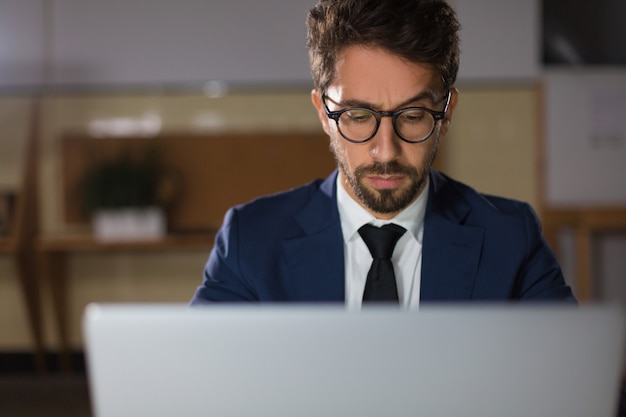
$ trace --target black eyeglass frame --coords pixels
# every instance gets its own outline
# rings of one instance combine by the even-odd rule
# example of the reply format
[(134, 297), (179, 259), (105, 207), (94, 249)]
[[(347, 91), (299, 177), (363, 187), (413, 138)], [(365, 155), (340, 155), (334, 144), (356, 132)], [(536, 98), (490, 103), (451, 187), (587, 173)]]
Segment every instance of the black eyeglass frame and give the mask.
[[(397, 136), (402, 140), (408, 143), (415, 144), (423, 142), (429, 139), (435, 131), (438, 121), (444, 119), (448, 109), (451, 95), (449, 89), (446, 95), (446, 103), (443, 111), (438, 111), (423, 107), (408, 107), (395, 111), (376, 111), (372, 109), (364, 107), (350, 107), (335, 111), (331, 111), (326, 104), (327, 95), (322, 93), (322, 101), (327, 117), (335, 121), (339, 132), (344, 139), (353, 143), (364, 143), (372, 139), (377, 133), (379, 129), (382, 117), (392, 117), (392, 125)], [(343, 133), (339, 125), (339, 119), (344, 112), (359, 110), (366, 111), (374, 115), (376, 119), (376, 126), (371, 135), (365, 139), (361, 140), (355, 140), (348, 137)], [(419, 140), (410, 140), (401, 135), (396, 124), (398, 118), (405, 112), (415, 110), (424, 111), (431, 114), (435, 121), (431, 130), (426, 137)]]

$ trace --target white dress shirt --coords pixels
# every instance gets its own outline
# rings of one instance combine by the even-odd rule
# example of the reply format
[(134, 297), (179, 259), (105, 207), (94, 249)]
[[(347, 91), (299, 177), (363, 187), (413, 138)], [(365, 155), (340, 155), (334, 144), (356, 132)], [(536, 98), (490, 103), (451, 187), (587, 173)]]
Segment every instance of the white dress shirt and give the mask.
[(372, 257), (365, 243), (359, 234), (358, 229), (365, 224), (371, 224), (379, 227), (388, 223), (394, 223), (403, 227), (407, 230), (397, 243), (392, 258), (397, 285), (399, 302), (402, 307), (408, 309), (415, 309), (419, 307), (424, 221), (429, 188), (428, 181), (419, 198), (393, 218), (388, 220), (377, 219), (349, 196), (338, 174), (337, 179), (337, 201), (344, 242), (346, 304), (349, 309), (360, 309), (368, 271), (372, 262)]

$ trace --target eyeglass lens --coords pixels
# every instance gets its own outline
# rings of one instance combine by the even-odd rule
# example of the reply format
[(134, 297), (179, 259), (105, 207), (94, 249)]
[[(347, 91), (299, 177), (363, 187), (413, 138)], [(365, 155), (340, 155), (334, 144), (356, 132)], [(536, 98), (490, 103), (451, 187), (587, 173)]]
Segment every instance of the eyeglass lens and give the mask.
[[(346, 137), (355, 141), (363, 141), (373, 136), (377, 131), (380, 121), (380, 116), (368, 109), (362, 108), (350, 109), (341, 114), (338, 120), (338, 127), (341, 133)], [(396, 114), (393, 120), (397, 133), (406, 140), (415, 141), (420, 141), (428, 137), (432, 132), (436, 123), (432, 114), (426, 111), (418, 109), (407, 109)]]

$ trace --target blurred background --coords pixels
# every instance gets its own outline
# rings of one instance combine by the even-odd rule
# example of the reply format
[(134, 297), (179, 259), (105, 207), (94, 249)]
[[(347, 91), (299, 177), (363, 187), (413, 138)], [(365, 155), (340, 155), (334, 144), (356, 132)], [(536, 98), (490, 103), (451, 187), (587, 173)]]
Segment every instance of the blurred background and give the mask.
[[(107, 0), (0, 0), (0, 372), (64, 368), (56, 353), (67, 353), (65, 367), (81, 368), (82, 347), (81, 317), (86, 304), (93, 301), (188, 301), (201, 279), (214, 234), (226, 207), (289, 184), (290, 169), (279, 170), (259, 184), (252, 179), (267, 167), (302, 161), (315, 154), (313, 165), (303, 169), (302, 180), (327, 175), (332, 167), (320, 126), (310, 101), (311, 83), (305, 39), (305, 15), (314, 0), (279, 0), (261, 3), (251, 0)], [(535, 0), (455, 0), (462, 27), (462, 53), (459, 80), (460, 100), (451, 129), (436, 164), (440, 170), (482, 191), (529, 201), (542, 218), (547, 236), (562, 263), (568, 281), (583, 302), (606, 301), (626, 304), (626, 40), (626, 4), (621, 0), (587, 1)], [(88, 215), (78, 213), (81, 196), (75, 184), (91, 163), (87, 153), (104, 153), (135, 142), (167, 143), (168, 155), (178, 155), (178, 180), (169, 184), (178, 206), (166, 210), (166, 234), (140, 242), (104, 242), (96, 237)], [(299, 145), (288, 153), (278, 151), (293, 136)], [(189, 160), (195, 171), (180, 168)]]

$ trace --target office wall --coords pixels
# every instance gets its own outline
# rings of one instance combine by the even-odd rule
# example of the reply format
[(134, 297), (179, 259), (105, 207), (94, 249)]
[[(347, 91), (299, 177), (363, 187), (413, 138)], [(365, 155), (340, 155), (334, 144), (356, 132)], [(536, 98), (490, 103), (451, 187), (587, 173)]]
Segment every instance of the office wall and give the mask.
[(44, 78), (45, 44), (44, 0), (0, 0), (0, 88), (41, 84)]
[(554, 68), (544, 74), (546, 122), (546, 203), (552, 207), (601, 206), (626, 206), (626, 117), (626, 68), (589, 68)]
[[(260, 3), (254, 0), (132, 0), (85, 1), (81, 0), (34, 0), (30, 1), (0, 0), (0, 88), (34, 88), (42, 84), (59, 88), (121, 88), (155, 86), (194, 87), (211, 80), (220, 80), (235, 85), (274, 86), (287, 85), (310, 86), (308, 59), (305, 47), (305, 15), (316, 0), (275, 0)], [(460, 79), (470, 81), (533, 80), (539, 73), (539, 0), (459, 0), (453, 2), (462, 24), (461, 35), (463, 40)], [(515, 53), (510, 53), (509, 45), (515, 45)]]

